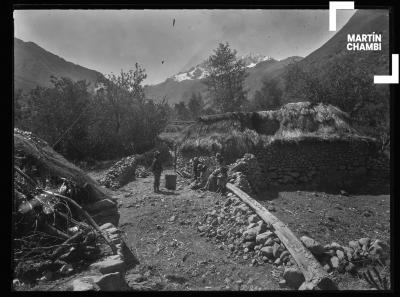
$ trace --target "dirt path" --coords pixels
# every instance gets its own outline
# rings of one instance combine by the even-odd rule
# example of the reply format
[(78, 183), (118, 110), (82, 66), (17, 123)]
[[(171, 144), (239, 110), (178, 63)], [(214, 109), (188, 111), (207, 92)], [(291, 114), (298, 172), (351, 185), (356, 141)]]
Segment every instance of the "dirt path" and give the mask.
[[(204, 193), (193, 191), (187, 188), (188, 181), (178, 178), (178, 185), (176, 191), (165, 190), (164, 186), (165, 182), (163, 176), (161, 182), (162, 194), (156, 194), (152, 192), (152, 177), (138, 179), (114, 192), (120, 204), (119, 209), (121, 215), (120, 220), (120, 229), (125, 232), (129, 243), (138, 257), (140, 264), (127, 273), (127, 280), (140, 277), (145, 287), (148, 286), (163, 290), (277, 290), (281, 289), (272, 275), (273, 265), (250, 266), (250, 260), (233, 259), (223, 244), (216, 243), (196, 232), (196, 223), (201, 217), (216, 201), (226, 199), (214, 193)], [(92, 176), (97, 177), (99, 173), (92, 173)]]
[[(265, 263), (260, 266), (251, 266), (251, 257), (246, 260), (241, 256), (231, 254), (223, 243), (201, 235), (197, 230), (197, 224), (206, 212), (210, 211), (218, 203), (224, 203), (226, 198), (215, 193), (194, 191), (188, 188), (189, 181), (178, 176), (177, 191), (165, 190), (165, 171), (161, 180), (162, 193), (157, 194), (152, 191), (152, 177), (139, 178), (112, 193), (119, 201), (120, 220), (119, 227), (125, 234), (127, 242), (141, 263), (128, 271), (126, 277), (130, 286), (139, 290), (151, 289), (158, 290), (287, 290), (280, 287), (274, 275), (280, 274), (272, 264)], [(390, 195), (368, 196), (349, 196), (333, 195), (317, 192), (297, 192), (266, 193), (258, 197), (263, 205), (284, 221), (297, 236), (309, 235), (324, 244), (334, 241), (344, 244), (349, 240), (366, 236), (388, 240), (390, 227), (388, 212), (390, 208)], [(363, 280), (347, 273), (341, 274), (333, 271), (333, 278), (341, 290), (368, 290), (370, 286)], [(77, 275), (38, 285), (32, 290), (65, 290), (71, 277), (84, 276), (89, 272), (83, 271)], [(93, 178), (98, 179), (105, 173), (105, 169), (88, 172)]]

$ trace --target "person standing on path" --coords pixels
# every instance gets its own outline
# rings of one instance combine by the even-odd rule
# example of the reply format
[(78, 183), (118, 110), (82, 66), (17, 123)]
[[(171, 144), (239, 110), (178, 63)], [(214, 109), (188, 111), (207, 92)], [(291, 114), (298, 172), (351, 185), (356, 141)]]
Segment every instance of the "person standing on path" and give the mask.
[(198, 176), (198, 166), (200, 162), (199, 163), (199, 159), (198, 157), (194, 157), (192, 160), (192, 181), (193, 181), (197, 180)]
[(160, 179), (163, 168), (162, 169), (162, 164), (159, 158), (160, 152), (158, 151), (157, 150), (154, 154), (154, 158), (150, 168), (153, 173), (154, 177), (154, 182), (153, 186), (154, 190), (155, 193), (159, 192)]
[(202, 188), (202, 190), (215, 191), (217, 190), (217, 180), (218, 176), (221, 172), (222, 168), (226, 165), (225, 164), (224, 160), (220, 153), (217, 153), (216, 156), (217, 164), (218, 162), (216, 169), (212, 172), (208, 178), (206, 185)]
[(226, 192), (226, 185), (228, 180), (228, 176), (227, 171), (228, 173), (228, 168), (225, 166), (221, 166), (220, 172), (217, 177), (217, 193), (225, 194)]

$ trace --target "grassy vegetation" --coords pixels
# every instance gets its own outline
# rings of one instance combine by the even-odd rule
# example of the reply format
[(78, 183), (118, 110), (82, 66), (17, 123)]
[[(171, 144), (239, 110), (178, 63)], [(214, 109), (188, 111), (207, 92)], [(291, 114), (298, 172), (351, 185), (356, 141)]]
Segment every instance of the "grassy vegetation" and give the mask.
[(373, 143), (374, 139), (362, 135), (351, 126), (350, 118), (346, 113), (331, 105), (323, 104), (314, 104), (307, 102), (285, 104), (280, 110), (245, 113), (243, 112), (230, 113), (201, 117), (196, 123), (186, 129), (180, 143), (180, 150), (185, 155), (193, 155), (197, 154), (210, 155), (221, 151), (227, 159), (237, 158), (247, 152), (252, 152), (257, 147), (267, 145), (274, 141), (289, 142), (304, 140), (315, 141), (333, 141), (343, 139), (364, 139)]

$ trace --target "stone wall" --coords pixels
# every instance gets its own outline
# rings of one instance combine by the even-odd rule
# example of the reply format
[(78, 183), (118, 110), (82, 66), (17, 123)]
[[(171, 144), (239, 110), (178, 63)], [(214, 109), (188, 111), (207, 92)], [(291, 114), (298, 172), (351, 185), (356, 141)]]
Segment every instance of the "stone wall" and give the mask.
[[(316, 190), (337, 192), (343, 190), (353, 193), (386, 194), (390, 193), (390, 161), (385, 155), (379, 152), (377, 144), (370, 140), (365, 140), (361, 138), (329, 139), (306, 138), (296, 141), (275, 141), (266, 146), (260, 147), (238, 159), (230, 165), (229, 182), (239, 185), (243, 183), (243, 177), (250, 183), (251, 189), (242, 189), (249, 193), (256, 193), (268, 189), (291, 190)], [(191, 172), (189, 159), (179, 154), (178, 161), (178, 168), (184, 168), (187, 172)], [(213, 157), (202, 156), (209, 161), (210, 173), (217, 163)], [(242, 175), (238, 175), (239, 171)]]
[(390, 178), (389, 160), (379, 153), (374, 142), (355, 139), (347, 140), (309, 140), (305, 139), (297, 142), (289, 142), (275, 141), (266, 147), (255, 150), (255, 155), (261, 168), (262, 182), (261, 187), (275, 187), (293, 189), (304, 189), (345, 190), (355, 192), (377, 190), (388, 192), (388, 185)]

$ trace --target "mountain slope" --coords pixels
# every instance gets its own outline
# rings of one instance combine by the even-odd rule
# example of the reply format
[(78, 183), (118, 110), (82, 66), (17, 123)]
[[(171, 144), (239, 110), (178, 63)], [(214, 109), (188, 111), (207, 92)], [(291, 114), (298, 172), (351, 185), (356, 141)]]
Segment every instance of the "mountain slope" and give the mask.
[[(353, 54), (358, 63), (367, 65), (371, 76), (376, 75), (389, 74), (389, 17), (388, 10), (358, 10), (349, 20), (330, 40), (303, 59), (299, 57), (291, 57), (284, 60), (278, 61), (271, 59), (264, 61), (259, 61), (247, 69), (249, 74), (245, 82), (245, 88), (248, 89), (248, 98), (251, 99), (256, 91), (261, 88), (263, 80), (272, 78), (278, 80), (279, 84), (283, 86), (285, 79), (284, 73), (286, 72), (288, 64), (296, 62), (307, 70), (316, 69), (324, 73), (328, 70), (324, 68), (331, 60), (343, 57), (349, 54)], [(195, 93), (199, 92), (205, 94), (206, 88), (200, 79), (204, 76), (204, 72), (200, 71), (202, 67), (193, 67), (187, 72), (178, 74), (158, 85), (146, 86), (146, 93), (149, 97), (158, 98), (166, 97), (170, 103), (175, 103), (181, 101), (187, 101), (193, 92)], [(382, 51), (367, 51), (351, 52), (346, 49), (347, 41), (347, 34), (369, 34), (373, 32), (382, 35)]]
[[(193, 93), (201, 93), (205, 95), (206, 91), (206, 87), (203, 82), (203, 79), (206, 74), (203, 61), (203, 63), (191, 68), (186, 72), (179, 73), (169, 78), (165, 81), (156, 85), (146, 86), (145, 89), (146, 95), (150, 98), (159, 99), (165, 97), (172, 104), (181, 101), (188, 101)], [(292, 57), (279, 61), (272, 59), (272, 58), (259, 55), (251, 55), (243, 57), (249, 75), (248, 76), (245, 81), (245, 87), (248, 91), (248, 95), (250, 98), (254, 95), (255, 91), (261, 88), (263, 79), (279, 77), (282, 71), (289, 63), (296, 62), (302, 59), (301, 57)]]
[(69, 62), (60, 57), (45, 50), (33, 42), (25, 42), (17, 38), (14, 38), (14, 89), (22, 89), (26, 92), (34, 88), (38, 85), (43, 86), (50, 86), (50, 76), (67, 77), (75, 81), (84, 79), (91, 83), (90, 89), (93, 89), (98, 76), (102, 76), (102, 73)]
[(356, 12), (342, 28), (329, 40), (322, 46), (303, 59), (299, 64), (305, 67), (316, 67), (321, 68), (332, 59), (338, 56), (353, 53), (353, 51), (348, 51), (346, 47), (347, 43), (347, 34), (370, 34), (374, 32), (377, 34), (382, 34), (382, 51), (362, 51), (356, 52), (359, 59), (363, 60), (359, 62), (371, 63), (371, 70), (379, 71), (373, 74), (388, 74), (389, 40), (389, 14), (388, 10), (357, 10)]

